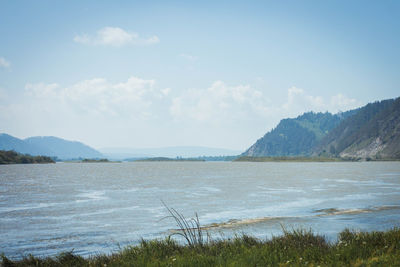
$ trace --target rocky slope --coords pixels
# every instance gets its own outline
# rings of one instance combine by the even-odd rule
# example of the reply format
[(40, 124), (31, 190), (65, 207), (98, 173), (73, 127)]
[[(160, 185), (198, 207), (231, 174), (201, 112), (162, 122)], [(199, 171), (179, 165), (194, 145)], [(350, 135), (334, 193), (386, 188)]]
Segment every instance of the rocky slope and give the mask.
[(319, 155), (335, 156), (368, 159), (391, 159), (400, 158), (400, 98), (395, 99), (386, 100), (369, 104), (363, 107), (355, 114), (342, 122), (325, 137), (321, 141), (319, 145), (314, 149), (314, 154)]

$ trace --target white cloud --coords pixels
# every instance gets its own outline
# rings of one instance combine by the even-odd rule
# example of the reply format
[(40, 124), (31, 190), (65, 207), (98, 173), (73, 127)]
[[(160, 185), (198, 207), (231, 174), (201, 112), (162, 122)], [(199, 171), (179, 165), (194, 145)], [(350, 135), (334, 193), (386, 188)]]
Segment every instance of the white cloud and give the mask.
[(85, 44), (94, 44), (94, 40), (90, 39), (92, 38), (90, 37), (86, 34), (82, 34), (80, 35), (76, 35), (73, 39), (75, 42)]
[(308, 111), (323, 112), (328, 111), (332, 113), (336, 113), (340, 111), (344, 111), (358, 107), (362, 104), (355, 99), (349, 98), (342, 94), (341, 93), (330, 97), (329, 99), (325, 99), (320, 96), (314, 96), (307, 94), (305, 90), (296, 87), (292, 87), (288, 89), (287, 101), (282, 105), (282, 111), (286, 111), (287, 116), (296, 116)]
[(162, 89), (161, 92), (164, 96), (166, 96), (170, 94), (171, 90), (171, 88), (164, 88), (166, 89)]
[(181, 57), (189, 61), (195, 61), (199, 59), (197, 58), (199, 57), (188, 54), (185, 54), (183, 53), (179, 55)]
[(188, 89), (172, 97), (169, 111), (174, 120), (182, 122), (190, 120), (205, 123), (229, 124), (229, 122), (233, 122), (246, 124), (247, 120), (257, 120), (261, 123), (270, 124), (270, 122), (276, 123), (281, 119), (289, 117), (294, 117), (308, 111), (323, 112), (327, 111), (335, 113), (342, 110), (348, 110), (360, 106), (360, 102), (340, 94), (327, 98), (307, 94), (305, 90), (296, 87), (292, 87), (287, 90), (287, 100), (269, 99), (265, 93), (258, 90), (249, 85), (239, 85), (231, 86), (221, 81), (215, 81), (209, 88), (203, 89)]
[(215, 81), (209, 88), (203, 89), (188, 89), (178, 96), (174, 97), (170, 108), (170, 113), (175, 120), (192, 120), (204, 122), (222, 122), (233, 121), (256, 115), (259, 116), (267, 116), (269, 110), (267, 104), (269, 101), (261, 92), (247, 85), (230, 86), (221, 81)]
[(349, 98), (342, 94), (338, 94), (336, 95), (331, 97), (330, 102), (330, 106), (332, 107), (333, 111), (333, 112), (344, 111), (355, 108), (361, 106), (361, 103), (355, 99)]
[(118, 27), (105, 27), (99, 30), (95, 35), (83, 34), (74, 36), (74, 42), (90, 45), (100, 45), (120, 47), (126, 45), (149, 45), (158, 43), (160, 41), (158, 37), (154, 35), (154, 36), (147, 38), (142, 38), (136, 33), (132, 32), (128, 32)]
[(4, 58), (2, 57), (0, 57), (0, 67), (7, 68), (9, 68), (11, 64), (11, 63)]
[(54, 109), (57, 110), (59, 104), (65, 106), (72, 112), (108, 116), (128, 116), (132, 118), (143, 118), (151, 115), (150, 107), (153, 101), (159, 99), (159, 96), (165, 94), (160, 90), (154, 90), (155, 80), (146, 80), (135, 77), (130, 77), (126, 82), (114, 83), (109, 83), (106, 79), (100, 78), (85, 80), (64, 88), (55, 83), (51, 84), (37, 83), (39, 84), (28, 84), (25, 86), (26, 94), (31, 97), (31, 101), (41, 101), (46, 106), (51, 106), (55, 103)]
[(313, 110), (314, 111), (319, 111), (324, 108), (326, 107), (323, 102), (324, 102), (322, 98), (323, 97), (307, 95), (305, 91), (303, 89), (295, 87), (292, 87), (288, 89), (288, 91), (287, 102), (282, 105), (283, 109), (290, 112), (291, 113), (300, 113)]

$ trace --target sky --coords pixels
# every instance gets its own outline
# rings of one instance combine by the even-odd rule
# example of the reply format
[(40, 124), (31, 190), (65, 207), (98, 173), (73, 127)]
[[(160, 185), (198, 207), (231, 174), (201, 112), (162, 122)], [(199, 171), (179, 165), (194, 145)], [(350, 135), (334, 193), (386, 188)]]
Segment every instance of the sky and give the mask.
[(281, 119), (300, 115), (308, 111), (334, 113), (351, 109), (379, 100), (398, 97), (400, 93), (400, 1), (393, 0), (379, 1), (127, 1), (4, 1), (0, 2), (0, 131), (21, 138), (32, 136), (54, 136), (83, 142), (95, 148), (114, 147), (143, 148), (177, 146), (203, 146), (244, 150), (277, 125)]

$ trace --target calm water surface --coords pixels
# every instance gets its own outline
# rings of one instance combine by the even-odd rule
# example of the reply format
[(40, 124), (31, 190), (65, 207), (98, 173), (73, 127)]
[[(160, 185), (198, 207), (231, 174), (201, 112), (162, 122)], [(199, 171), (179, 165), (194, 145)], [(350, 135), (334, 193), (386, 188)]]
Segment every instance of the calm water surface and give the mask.
[(168, 215), (162, 201), (190, 218), (197, 212), (202, 225), (208, 226), (213, 237), (218, 238), (244, 233), (263, 238), (281, 234), (283, 225), (287, 228), (310, 228), (334, 241), (337, 233), (347, 227), (356, 230), (385, 230), (400, 225), (400, 162), (322, 163), (286, 163), (206, 162), (142, 162), (105, 164), (89, 163), (61, 163), (45, 165), (12, 165), (0, 166), (0, 252), (12, 258), (20, 257), (29, 253), (39, 256), (51, 255), (74, 249), (75, 254), (88, 255), (98, 253), (109, 253), (128, 244), (135, 244), (142, 238), (161, 238), (169, 235), (176, 226), (172, 219), (162, 219)]

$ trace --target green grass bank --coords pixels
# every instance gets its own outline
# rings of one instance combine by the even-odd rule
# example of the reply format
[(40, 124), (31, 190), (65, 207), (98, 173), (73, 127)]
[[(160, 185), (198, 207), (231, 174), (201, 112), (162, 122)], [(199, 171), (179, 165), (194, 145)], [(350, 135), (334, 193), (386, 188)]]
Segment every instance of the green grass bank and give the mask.
[(190, 245), (180, 245), (170, 237), (163, 240), (142, 241), (139, 245), (127, 247), (116, 253), (108, 255), (98, 255), (85, 258), (75, 255), (71, 252), (62, 253), (55, 257), (41, 258), (28, 256), (21, 260), (15, 261), (9, 260), (6, 256), (2, 256), (1, 266), (124, 266), (400, 266), (400, 228), (395, 228), (384, 232), (356, 232), (345, 230), (339, 234), (337, 243), (328, 243), (324, 237), (314, 234), (310, 231), (298, 230), (286, 232), (281, 236), (266, 240), (261, 240), (245, 235), (232, 239), (208, 241)]

